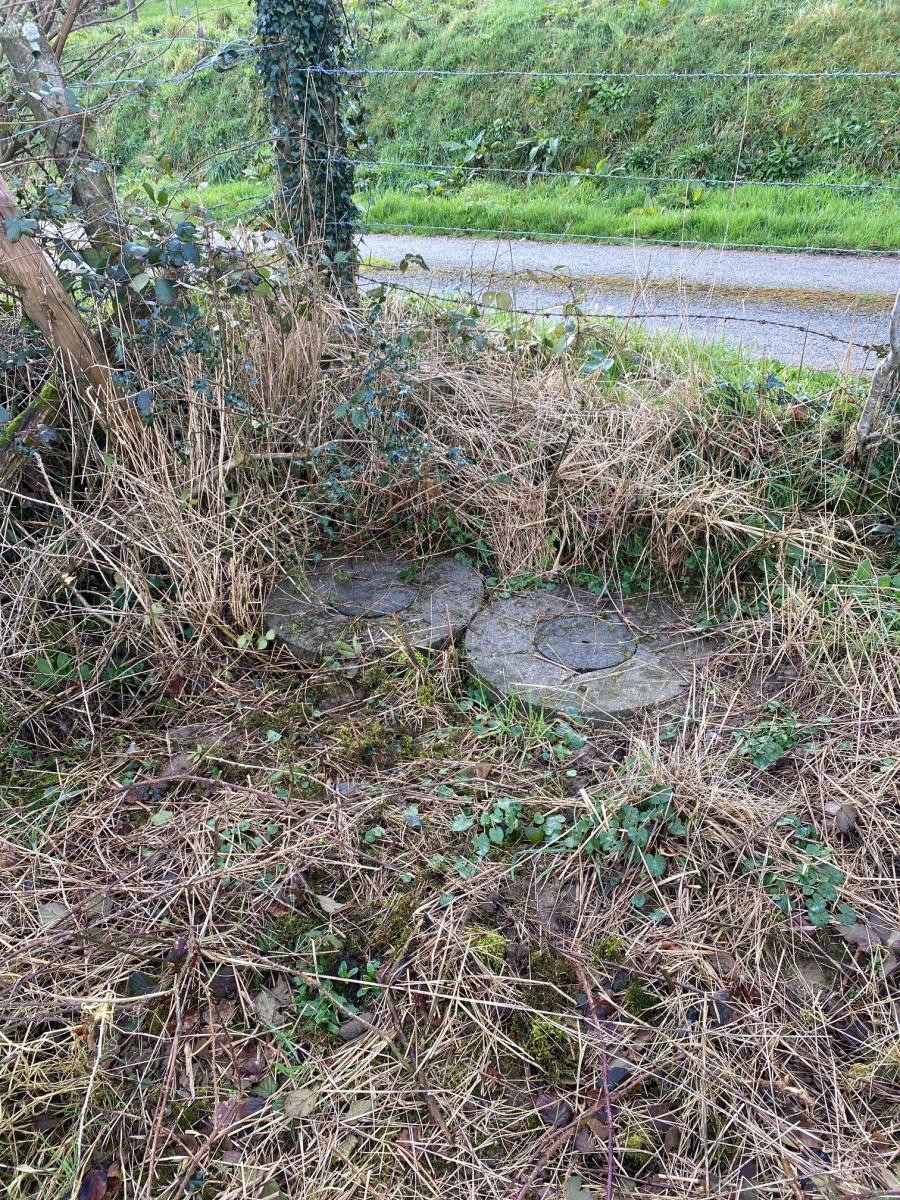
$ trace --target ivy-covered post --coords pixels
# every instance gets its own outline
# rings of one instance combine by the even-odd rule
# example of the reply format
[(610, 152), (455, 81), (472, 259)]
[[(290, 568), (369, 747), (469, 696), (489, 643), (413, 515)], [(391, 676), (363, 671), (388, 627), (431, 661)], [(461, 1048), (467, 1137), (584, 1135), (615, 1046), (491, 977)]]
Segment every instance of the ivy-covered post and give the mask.
[(257, 0), (257, 27), (260, 44), (259, 65), (268, 101), (281, 201), (293, 240), (309, 262), (324, 267), (331, 287), (350, 302), (355, 298), (356, 268), (354, 237), (353, 170), (348, 154), (348, 133), (341, 101), (349, 89), (345, 68), (349, 36), (340, 0)]

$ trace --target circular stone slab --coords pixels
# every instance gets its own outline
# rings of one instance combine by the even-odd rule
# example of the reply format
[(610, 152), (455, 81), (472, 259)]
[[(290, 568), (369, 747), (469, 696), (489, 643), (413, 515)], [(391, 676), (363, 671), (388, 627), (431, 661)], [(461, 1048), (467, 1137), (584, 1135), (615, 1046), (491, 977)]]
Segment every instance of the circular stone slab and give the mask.
[(575, 612), (553, 617), (541, 626), (535, 644), (539, 652), (551, 661), (581, 672), (616, 666), (632, 656), (637, 648), (637, 643), (623, 624), (604, 615)]
[(362, 655), (397, 640), (398, 628), (413, 647), (426, 650), (439, 647), (464, 630), (483, 600), (483, 584), (479, 573), (447, 556), (418, 564), (385, 553), (334, 561), (282, 579), (273, 589), (265, 605), (264, 622), (300, 661), (312, 665), (340, 656), (349, 644)]
[(332, 572), (332, 588), (329, 599), (339, 611), (349, 616), (374, 617), (388, 615), (406, 610), (418, 597), (418, 587), (398, 575), (396, 562), (389, 560), (362, 560), (354, 561), (345, 568), (337, 567)]
[(640, 710), (672, 701), (687, 689), (695, 666), (707, 660), (713, 643), (690, 629), (689, 623), (660, 601), (645, 597), (631, 597), (615, 602), (578, 588), (553, 593), (541, 592), (520, 593), (487, 605), (471, 622), (465, 640), (468, 666), (494, 697), (513, 696), (534, 707), (573, 712), (595, 720), (618, 721), (632, 716)]

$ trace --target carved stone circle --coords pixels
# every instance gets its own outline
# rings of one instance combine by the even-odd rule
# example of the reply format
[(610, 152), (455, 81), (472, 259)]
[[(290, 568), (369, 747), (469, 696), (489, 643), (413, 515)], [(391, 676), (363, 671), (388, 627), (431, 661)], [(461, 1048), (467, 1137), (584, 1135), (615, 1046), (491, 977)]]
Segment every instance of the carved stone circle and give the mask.
[(464, 641), (469, 669), (495, 698), (514, 697), (534, 707), (578, 714), (590, 719), (614, 722), (629, 718), (641, 710), (673, 701), (689, 687), (694, 670), (712, 653), (712, 640), (691, 629), (688, 621), (658, 599), (634, 596), (615, 602), (578, 587), (550, 593), (545, 591), (524, 592), (490, 602), (471, 622)]
[(282, 579), (273, 589), (265, 605), (266, 624), (300, 661), (313, 666), (339, 655), (343, 646), (358, 644), (363, 655), (402, 636), (416, 649), (430, 650), (442, 646), (464, 630), (483, 600), (483, 583), (478, 572), (447, 556), (418, 564), (387, 553), (331, 561)]

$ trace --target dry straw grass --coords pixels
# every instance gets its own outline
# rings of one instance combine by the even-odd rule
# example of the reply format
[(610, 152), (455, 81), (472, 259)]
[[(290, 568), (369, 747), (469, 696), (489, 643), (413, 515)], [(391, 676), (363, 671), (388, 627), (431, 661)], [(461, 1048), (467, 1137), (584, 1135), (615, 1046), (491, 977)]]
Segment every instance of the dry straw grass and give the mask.
[[(410, 1198), (869, 1196), (894, 1193), (900, 1052), (895, 980), (884, 969), (900, 903), (895, 862), (900, 751), (896, 628), (888, 605), (836, 584), (827, 603), (788, 569), (800, 554), (845, 566), (864, 556), (863, 523), (834, 501), (856, 485), (847, 457), (833, 454), (825, 424), (715, 404), (700, 365), (641, 360), (612, 388), (495, 348), (470, 358), (451, 348), (439, 321), (423, 320), (418, 361), (397, 404), (431, 445), (419, 472), (387, 465), (374, 435), (332, 415), (365, 373), (363, 340), (317, 318), (282, 336), (259, 314), (257, 332), (242, 349), (256, 404), (250, 416), (226, 405), (224, 379), (205, 397), (189, 391), (139, 444), (83, 445), (68, 478), (54, 461), (35, 459), (6, 512), (2, 626), (6, 775), (0, 847), (3, 892), (0, 1042), (0, 1172), (10, 1200), (51, 1197)], [(573, 749), (551, 721), (467, 710), (464, 667), (452, 648), (426, 663), (398, 649), (383, 662), (303, 671), (278, 652), (238, 646), (240, 635), (259, 632), (260, 601), (278, 572), (314, 550), (395, 541), (414, 553), (478, 540), (503, 576), (585, 567), (604, 573), (626, 558), (664, 588), (699, 550), (730, 551), (705, 597), (722, 608), (751, 569), (748, 535), (766, 541), (771, 605), (766, 615), (733, 616), (721, 653), (681, 714), (595, 732)], [(594, 822), (668, 787), (681, 832), (653, 831), (670, 867), (659, 881), (618, 856), (514, 842), (480, 858), (471, 849), (478, 816), (504, 798), (521, 805), (524, 825), (536, 811)], [(812, 927), (801, 901), (786, 920), (750, 856), (783, 870), (810, 862), (781, 818), (805, 821), (844, 875), (840, 898), (855, 907), (870, 939)], [(739, 753), (734, 731), (750, 727), (776, 698), (806, 732), (775, 766), (761, 771)], [(300, 1006), (331, 979), (336, 1024), (363, 1010), (352, 1039), (315, 1026)], [(322, 465), (334, 447), (349, 493), (332, 501)], [(374, 993), (340, 974), (379, 961)], [(72, 659), (48, 682), (39, 663), (62, 652)], [(779, 529), (771, 523), (773, 478), (783, 494)]]

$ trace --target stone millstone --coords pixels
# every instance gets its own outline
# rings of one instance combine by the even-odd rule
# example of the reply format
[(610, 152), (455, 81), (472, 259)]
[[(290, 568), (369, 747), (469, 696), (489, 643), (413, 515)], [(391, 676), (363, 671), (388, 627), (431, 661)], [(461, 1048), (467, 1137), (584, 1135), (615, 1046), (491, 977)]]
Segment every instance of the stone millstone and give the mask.
[(283, 579), (273, 589), (264, 608), (267, 625), (301, 662), (315, 665), (340, 655), (341, 648), (359, 642), (363, 655), (396, 639), (399, 625), (410, 645), (425, 650), (441, 647), (464, 630), (483, 600), (483, 583), (478, 573), (447, 556), (417, 565), (386, 553), (331, 562)]
[(643, 709), (673, 701), (689, 687), (695, 665), (705, 662), (712, 650), (711, 640), (690, 630), (687, 622), (662, 602), (641, 596), (614, 602), (577, 588), (556, 593), (542, 591), (522, 593), (490, 603), (473, 619), (466, 634), (465, 645), (469, 668), (495, 698), (514, 697), (533, 707), (576, 713), (586, 718), (609, 721), (625, 720)]

